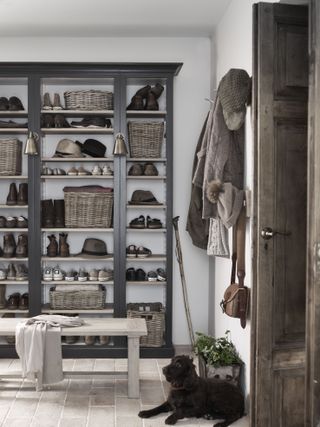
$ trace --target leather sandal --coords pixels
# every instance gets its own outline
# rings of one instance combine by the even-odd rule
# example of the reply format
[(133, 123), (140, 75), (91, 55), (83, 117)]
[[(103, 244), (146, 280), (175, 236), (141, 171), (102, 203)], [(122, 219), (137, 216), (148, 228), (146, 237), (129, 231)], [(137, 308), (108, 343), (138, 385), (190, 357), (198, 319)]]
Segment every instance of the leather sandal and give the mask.
[(138, 216), (140, 217), (133, 219), (134, 220), (130, 221), (129, 226), (130, 228), (139, 229), (144, 229), (145, 227), (145, 217), (142, 215)]
[(147, 228), (153, 229), (157, 229), (162, 228), (162, 223), (159, 219), (155, 218), (151, 218), (150, 216), (147, 216)]

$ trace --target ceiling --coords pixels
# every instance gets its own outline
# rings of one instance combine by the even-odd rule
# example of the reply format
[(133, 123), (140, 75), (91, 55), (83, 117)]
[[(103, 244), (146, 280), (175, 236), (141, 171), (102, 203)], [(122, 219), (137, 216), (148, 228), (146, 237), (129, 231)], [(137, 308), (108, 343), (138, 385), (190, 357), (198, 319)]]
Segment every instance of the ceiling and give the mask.
[(229, 0), (79, 0), (0, 0), (0, 37), (24, 36), (84, 37), (162, 37), (168, 36), (193, 37), (207, 36), (211, 34), (231, 1)]

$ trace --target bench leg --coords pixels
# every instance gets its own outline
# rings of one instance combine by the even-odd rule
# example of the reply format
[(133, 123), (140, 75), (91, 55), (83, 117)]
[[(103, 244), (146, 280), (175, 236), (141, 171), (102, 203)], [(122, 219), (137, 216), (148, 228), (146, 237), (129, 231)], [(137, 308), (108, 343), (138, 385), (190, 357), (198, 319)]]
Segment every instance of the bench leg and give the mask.
[(43, 388), (42, 379), (42, 373), (37, 372), (39, 373), (37, 373), (36, 382), (36, 391), (40, 392), (40, 390), (41, 392)]
[(139, 349), (140, 351), (139, 342), (139, 337), (128, 337), (128, 398), (139, 398)]

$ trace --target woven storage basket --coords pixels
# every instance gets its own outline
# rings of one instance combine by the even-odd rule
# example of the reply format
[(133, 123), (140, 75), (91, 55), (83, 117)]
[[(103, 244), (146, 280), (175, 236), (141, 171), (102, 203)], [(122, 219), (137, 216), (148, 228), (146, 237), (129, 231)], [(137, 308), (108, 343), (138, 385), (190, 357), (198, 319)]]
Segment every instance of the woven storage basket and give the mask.
[(127, 318), (142, 318), (146, 320), (148, 335), (140, 338), (140, 346), (147, 347), (161, 347), (163, 344), (163, 337), (165, 329), (165, 311), (161, 303), (131, 303), (127, 304)]
[(108, 91), (96, 90), (79, 90), (77, 91), (68, 91), (64, 92), (65, 105), (67, 110), (113, 110), (113, 93)]
[(128, 130), (130, 151), (131, 157), (136, 158), (156, 158), (161, 157), (162, 146), (164, 133), (164, 122), (144, 122), (128, 121)]
[(101, 191), (102, 189), (107, 190), (111, 190), (107, 188), (95, 186), (88, 186), (86, 187), (65, 187), (64, 190), (65, 212), (65, 226), (68, 228), (77, 228), (81, 227), (86, 228), (110, 228), (112, 223), (113, 203), (113, 191)]
[(0, 175), (21, 175), (22, 167), (22, 142), (15, 138), (9, 139), (0, 139)]
[(105, 307), (106, 295), (106, 291), (104, 286), (100, 285), (100, 289), (98, 290), (61, 291), (56, 291), (55, 288), (50, 288), (49, 294), (50, 308), (55, 310), (66, 309), (70, 310), (75, 309), (102, 309)]

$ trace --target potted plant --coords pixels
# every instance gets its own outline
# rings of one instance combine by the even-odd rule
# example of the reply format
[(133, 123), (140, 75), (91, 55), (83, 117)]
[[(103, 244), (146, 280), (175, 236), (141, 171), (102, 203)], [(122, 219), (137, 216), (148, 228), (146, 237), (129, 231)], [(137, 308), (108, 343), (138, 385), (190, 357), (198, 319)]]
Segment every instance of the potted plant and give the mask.
[(195, 346), (195, 351), (199, 359), (199, 372), (201, 377), (206, 378), (218, 378), (230, 381), (240, 387), (240, 376), (243, 363), (234, 345), (230, 339), (230, 331), (226, 331), (224, 337), (216, 338), (200, 333), (196, 333), (197, 336)]

